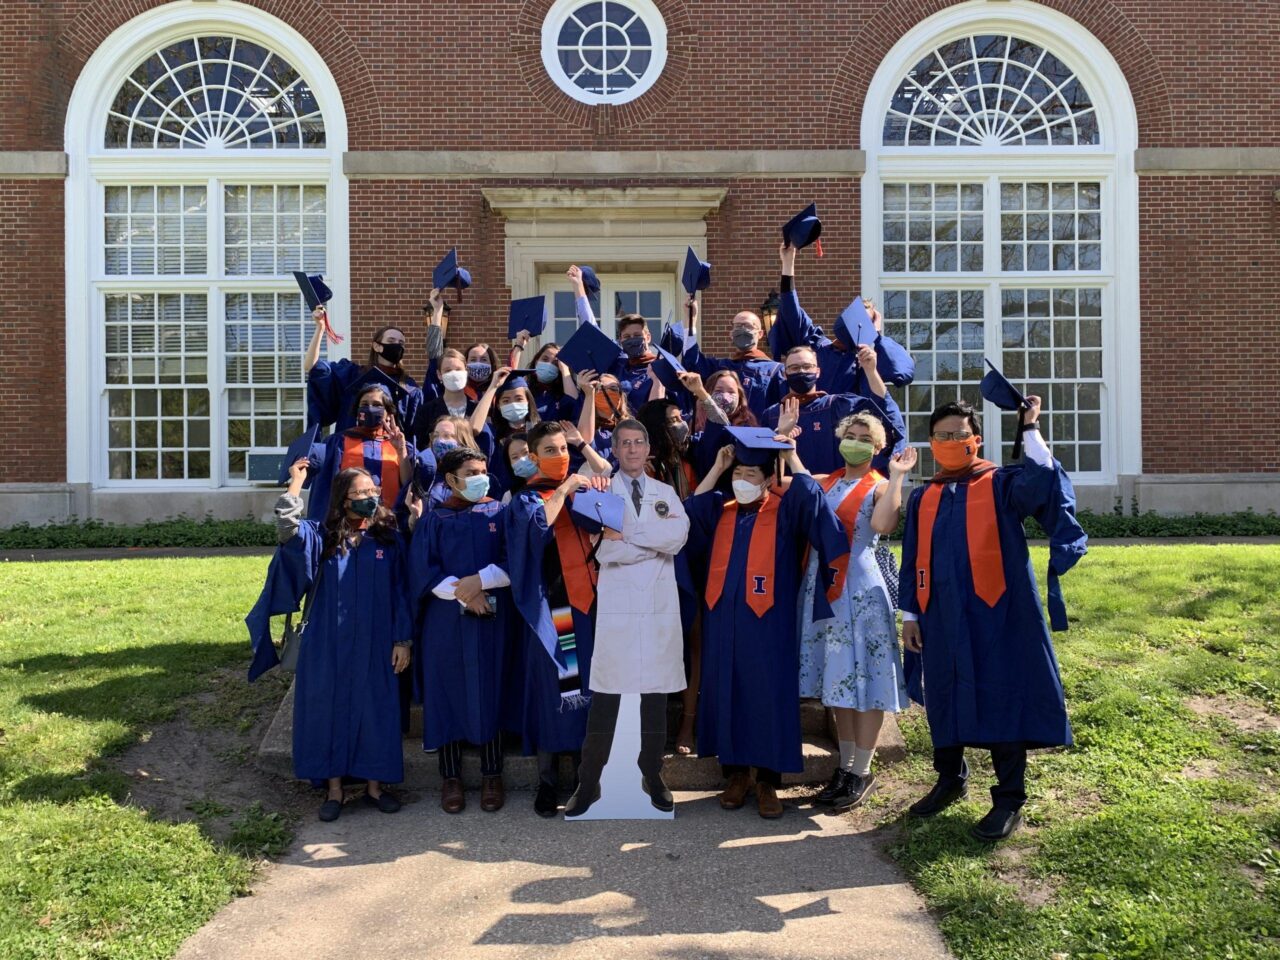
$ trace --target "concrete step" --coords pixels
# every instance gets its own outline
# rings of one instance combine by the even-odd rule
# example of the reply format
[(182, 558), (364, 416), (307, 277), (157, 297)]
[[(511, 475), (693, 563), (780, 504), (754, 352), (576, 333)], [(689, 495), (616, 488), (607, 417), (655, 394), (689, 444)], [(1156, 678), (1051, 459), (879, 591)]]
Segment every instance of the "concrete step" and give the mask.
[[(804, 701), (801, 706), (804, 766), (803, 772), (784, 774), (786, 785), (823, 783), (828, 780), (838, 761), (838, 750), (832, 735), (828, 733), (828, 711), (818, 702)], [(669, 726), (669, 751), (664, 764), (663, 778), (672, 790), (717, 790), (723, 784), (717, 759), (673, 755), (674, 741), (679, 719), (679, 703), (674, 701)], [(257, 762), (260, 767), (284, 779), (293, 777), (291, 753), (294, 690), (290, 686), (258, 750)], [(437, 756), (421, 750), (421, 734), (410, 732), (404, 740), (405, 785), (416, 790), (438, 791), (440, 787)], [(508, 789), (522, 790), (535, 788), (538, 780), (536, 757), (521, 757), (517, 740), (508, 746), (504, 764), (504, 780)], [(893, 716), (886, 716), (877, 755), (879, 763), (895, 762), (904, 756), (906, 750)], [(465, 787), (477, 789), (481, 779), (478, 751), (469, 748), (463, 751), (463, 779)], [(561, 782), (567, 785), (572, 777), (567, 758), (561, 758)], [(419, 724), (421, 711), (415, 708)]]

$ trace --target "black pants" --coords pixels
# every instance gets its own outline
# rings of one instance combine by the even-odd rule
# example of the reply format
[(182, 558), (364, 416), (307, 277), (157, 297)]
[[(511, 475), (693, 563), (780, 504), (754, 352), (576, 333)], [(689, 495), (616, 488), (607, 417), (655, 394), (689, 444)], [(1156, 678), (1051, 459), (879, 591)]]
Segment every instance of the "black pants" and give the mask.
[[(459, 740), (443, 745), (438, 752), (438, 761), (440, 776), (445, 779), (461, 778), (461, 758), (463, 741)], [(487, 743), (480, 745), (481, 763), (481, 772), (483, 777), (500, 776), (503, 769), (503, 756), (499, 734)]]
[[(780, 772), (765, 767), (756, 767), (756, 781), (777, 788), (782, 785), (782, 776)], [(738, 773), (748, 774), (751, 768), (746, 765), (721, 764), (722, 774), (726, 780)]]
[[(1025, 784), (1027, 757), (1026, 747), (1021, 743), (993, 744), (990, 750), (997, 780), (997, 784), (991, 788), (993, 806), (1001, 810), (1018, 811), (1027, 800)], [(968, 776), (968, 770), (964, 760), (964, 747), (960, 745), (934, 749), (934, 770), (943, 778), (965, 780)]]
[[(622, 695), (593, 692), (579, 771), (580, 790), (586, 788), (589, 796), (598, 784), (604, 767), (609, 760)], [(647, 781), (656, 782), (661, 775), (666, 737), (667, 695), (663, 693), (640, 694), (641, 745), (636, 764)]]
[[(556, 788), (558, 781), (558, 760), (563, 754), (538, 750), (537, 754), (539, 777), (541, 782)], [(575, 751), (567, 753), (570, 757), (575, 773), (575, 782), (581, 762), (581, 752)]]

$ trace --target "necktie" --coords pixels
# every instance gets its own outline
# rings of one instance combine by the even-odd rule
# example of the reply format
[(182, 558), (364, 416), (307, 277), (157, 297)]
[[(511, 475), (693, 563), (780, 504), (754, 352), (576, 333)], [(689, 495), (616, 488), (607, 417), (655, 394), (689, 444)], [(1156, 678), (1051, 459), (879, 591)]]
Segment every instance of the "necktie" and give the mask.
[(641, 505), (642, 495), (638, 478), (632, 480), (632, 500), (638, 519), (641, 509)]

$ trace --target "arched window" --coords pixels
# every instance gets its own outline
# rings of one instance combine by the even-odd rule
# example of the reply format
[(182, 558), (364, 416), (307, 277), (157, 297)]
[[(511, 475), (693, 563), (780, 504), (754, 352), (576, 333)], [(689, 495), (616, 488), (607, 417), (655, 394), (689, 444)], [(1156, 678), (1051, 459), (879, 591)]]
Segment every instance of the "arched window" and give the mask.
[(557, 0), (545, 16), (542, 33), (542, 57), (549, 76), (570, 97), (589, 104), (620, 104), (634, 99), (649, 89), (661, 74), (666, 58), (666, 26), (663, 17), (651, 0)]
[(346, 272), (345, 189), (339, 166), (346, 128), (335, 86), (316, 53), (287, 25), (247, 6), (232, 4), (204, 10), (174, 3), (142, 15), (110, 36), (85, 68), (68, 111), (68, 338), (69, 480), (124, 487), (232, 487), (270, 478), (285, 445), (303, 429), (305, 413), (303, 354), (313, 327), (291, 271), (321, 273), (339, 290)]
[(1043, 431), (1063, 465), (1082, 481), (1111, 482), (1118, 473), (1137, 472), (1137, 283), (1136, 182), (1131, 168), (1137, 121), (1124, 77), (1104, 47), (1077, 24), (1045, 8), (1016, 8), (995, 16), (982, 4), (964, 4), (936, 15), (913, 29), (888, 55), (869, 88), (861, 132), (869, 163), (863, 194), (864, 288), (878, 285), (888, 333), (908, 346), (917, 360), (916, 380), (901, 397), (912, 443), (925, 447), (921, 473), (933, 472), (927, 449), (929, 413), (945, 401), (965, 398), (984, 411), (985, 456), (998, 462), (1007, 457), (1015, 419), (983, 403), (978, 387), (987, 357), (1024, 391), (1044, 398)]

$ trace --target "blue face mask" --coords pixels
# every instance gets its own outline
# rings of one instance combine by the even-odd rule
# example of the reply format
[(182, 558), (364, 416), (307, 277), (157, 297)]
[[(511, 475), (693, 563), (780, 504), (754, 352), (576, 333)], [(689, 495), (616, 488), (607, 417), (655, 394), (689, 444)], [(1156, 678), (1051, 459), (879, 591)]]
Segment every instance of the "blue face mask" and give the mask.
[(485, 497), (491, 484), (487, 474), (468, 476), (463, 483), (463, 489), (458, 491), (459, 495), (471, 502), (476, 502)]
[(441, 458), (450, 450), (457, 448), (458, 444), (456, 441), (447, 439), (440, 439), (433, 441), (431, 447), (432, 451), (437, 459)]
[(472, 362), (467, 364), (467, 374), (472, 381), (479, 382), (483, 382), (488, 380), (492, 373), (492, 366), (486, 362)]
[(560, 370), (555, 364), (544, 361), (541, 361), (536, 364), (536, 376), (539, 382), (546, 384), (551, 383), (560, 378)]
[(812, 391), (816, 385), (819, 375), (815, 372), (797, 372), (786, 375), (786, 381), (789, 389), (793, 394), (803, 395)]
[(537, 466), (527, 455), (517, 459), (512, 465), (512, 471), (518, 477), (524, 479), (532, 478), (539, 471)]
[(380, 405), (368, 405), (360, 407), (357, 417), (357, 424), (362, 427), (379, 427), (383, 422), (386, 410)]

